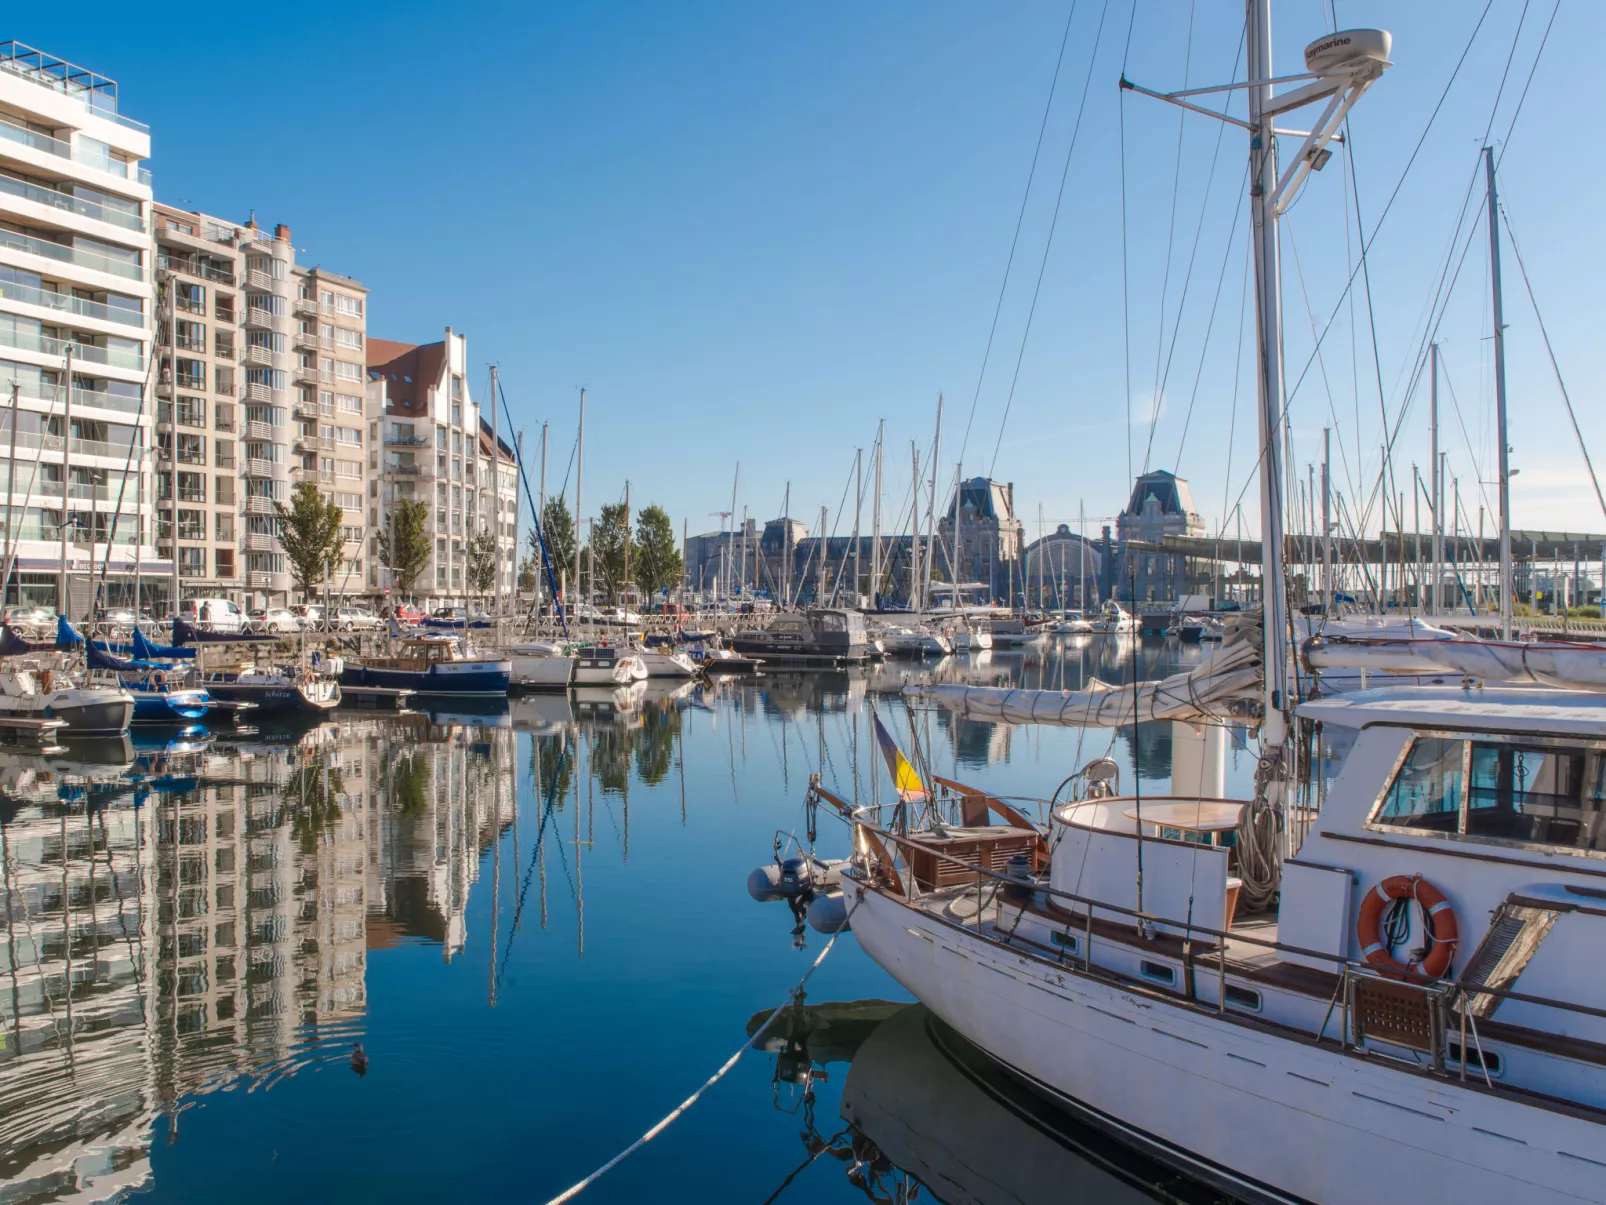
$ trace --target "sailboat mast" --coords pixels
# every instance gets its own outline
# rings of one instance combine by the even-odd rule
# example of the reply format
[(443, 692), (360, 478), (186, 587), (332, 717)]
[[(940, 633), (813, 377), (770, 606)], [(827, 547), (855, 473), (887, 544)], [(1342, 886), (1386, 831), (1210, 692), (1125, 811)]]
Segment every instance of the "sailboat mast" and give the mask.
[(737, 461), (733, 477), (732, 508), (730, 518), (730, 528), (725, 559), (725, 584), (724, 595), (728, 598), (732, 597), (732, 577), (734, 565), (736, 522), (737, 498), (739, 487), (740, 462)]
[(1487, 185), (1487, 206), (1490, 247), (1490, 274), (1491, 278), (1498, 451), (1498, 493), (1500, 532), (1500, 595), (1502, 640), (1512, 639), (1514, 578), (1512, 556), (1509, 480), (1510, 476), (1503, 310), (1495, 165), (1491, 147), (1484, 147)]
[(853, 528), (853, 583), (851, 608), (858, 609), (861, 590), (862, 562), (860, 543), (862, 508), (862, 448), (856, 449), (855, 466), (855, 510)]
[(586, 398), (586, 391), (583, 387), (580, 391), (579, 418), (577, 440), (576, 489), (576, 505), (574, 519), (575, 534), (574, 547), (574, 581), (576, 590), (578, 594), (581, 578), (581, 565), (583, 498), (582, 490), (583, 480), (583, 446)]
[(872, 523), (872, 560), (870, 593), (872, 608), (879, 609), (879, 589), (881, 581), (881, 508), (884, 426), (884, 419), (879, 422), (874, 454), (873, 476)]
[(1439, 609), (1444, 557), (1444, 529), (1442, 520), (1443, 478), (1439, 449), (1438, 368), (1439, 352), (1438, 346), (1435, 342), (1431, 347), (1430, 407), (1432, 456), (1430, 517), (1432, 525), (1431, 572), (1431, 590), (1428, 608), (1428, 615), (1437, 615)]
[(921, 478), (918, 453), (915, 442), (911, 440), (912, 486), (912, 513), (913, 535), (911, 547), (910, 577), (908, 594), (909, 610), (922, 610), (919, 592), (920, 580), (921, 535), (919, 495)]
[(929, 591), (935, 554), (936, 530), (936, 492), (940, 459), (941, 434), (944, 398), (939, 394), (933, 452), (930, 469), (930, 481), (927, 520), (927, 541), (922, 592), (922, 610), (929, 606)]
[(1256, 323), (1259, 357), (1257, 424), (1261, 446), (1259, 482), (1260, 487), (1264, 664), (1262, 746), (1268, 750), (1282, 746), (1287, 732), (1285, 689), (1287, 676), (1286, 602), (1283, 557), (1283, 378), (1278, 217), (1275, 207), (1278, 179), (1276, 143), (1268, 110), (1273, 99), (1270, 0), (1248, 0), (1247, 42), (1248, 116), (1252, 130), (1250, 140), (1251, 214), (1256, 280)]
[(1323, 428), (1323, 456), (1321, 486), (1322, 491), (1321, 502), (1323, 586), (1325, 614), (1332, 615), (1334, 603), (1332, 539), (1330, 446), (1331, 428)]
[[(491, 437), (491, 486), (489, 504), (492, 517), (491, 525), (492, 541), (492, 562), (494, 569), (493, 592), (493, 615), (500, 619), (502, 607), (501, 531), (503, 519), (499, 490), (501, 472), (498, 415), (498, 368), (493, 363), (490, 367), (490, 403), (492, 410)], [(478, 442), (479, 434), (476, 430), (474, 442)]]

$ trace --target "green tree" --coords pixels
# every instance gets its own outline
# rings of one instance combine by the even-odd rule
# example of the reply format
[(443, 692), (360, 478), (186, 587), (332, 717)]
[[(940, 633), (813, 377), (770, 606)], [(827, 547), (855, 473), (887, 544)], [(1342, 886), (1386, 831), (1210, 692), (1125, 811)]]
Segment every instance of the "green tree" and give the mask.
[(469, 539), (466, 552), (467, 566), (467, 583), (471, 592), (482, 599), (492, 591), (495, 582), (497, 569), (495, 535), (489, 530), (483, 528)]
[[(572, 586), (574, 577), (575, 537), (574, 521), (564, 498), (559, 495), (548, 498), (543, 509), (542, 528), (553, 571), (554, 580), (562, 580), (562, 574), (567, 572)], [(537, 573), (541, 572), (541, 551), (540, 540), (533, 528), (528, 537), (531, 555), (534, 560)]]
[(518, 570), (517, 587), (520, 591), (529, 592), (534, 591), (537, 580), (537, 559), (533, 556), (528, 556), (521, 563)]
[(341, 559), (343, 511), (332, 499), (324, 500), (313, 482), (303, 482), (295, 489), (289, 508), (275, 501), (274, 506), (280, 524), (279, 543), (289, 563), (291, 574), (307, 602), (313, 599), (326, 574), (333, 574)]
[(411, 595), (418, 576), (427, 567), (431, 553), (431, 537), (429, 527), (429, 506), (424, 500), (403, 500), (397, 502), (390, 511), (386, 527), (379, 532), (377, 540), (379, 561), (391, 572), (397, 594)]
[(655, 504), (644, 508), (637, 517), (635, 548), (632, 559), (632, 575), (646, 596), (656, 595), (663, 588), (677, 589), (682, 579), (682, 555), (677, 547), (671, 521), (664, 509)]
[(283, 804), (291, 813), (291, 831), (305, 854), (314, 853), (321, 839), (331, 834), (341, 821), (342, 815), (339, 799), (344, 790), (342, 778), (338, 770), (326, 767), (321, 758), (306, 764), (292, 773), (282, 798)]
[(599, 580), (593, 586), (600, 587), (605, 600), (612, 605), (622, 599), (625, 583), (625, 575), (630, 536), (627, 507), (621, 502), (602, 506), (600, 518), (592, 530), (590, 541), (595, 558), (595, 570)]

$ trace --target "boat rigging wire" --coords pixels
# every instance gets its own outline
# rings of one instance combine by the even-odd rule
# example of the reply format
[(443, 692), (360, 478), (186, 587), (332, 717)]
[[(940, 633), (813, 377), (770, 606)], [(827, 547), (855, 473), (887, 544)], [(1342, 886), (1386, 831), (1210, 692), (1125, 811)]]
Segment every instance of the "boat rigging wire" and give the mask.
[[(1154, 428), (1157, 422), (1161, 392), (1161, 358), (1165, 343), (1165, 314), (1174, 247), (1175, 222), (1180, 185), (1180, 170), (1187, 109), (1178, 107), (1179, 118), (1173, 169), (1173, 181), (1168, 222), (1167, 252), (1159, 302), (1159, 314), (1153, 390), (1151, 394), (1149, 432), (1144, 461), (1146, 472), (1152, 445)], [(1187, 91), (1190, 80), (1192, 39), (1196, 5), (1190, 0), (1189, 18), (1184, 43), (1184, 67), (1182, 75), (1182, 89)], [(1173, 331), (1172, 347), (1174, 352), (1176, 332), (1180, 327), (1187, 292), (1185, 282)], [(1213, 177), (1226, 126), (1226, 122), (1219, 122), (1216, 156), (1212, 161), (1210, 180)], [(1207, 181), (1200, 217), (1201, 226), (1209, 195), (1209, 185)], [(1196, 232), (1194, 247), (1196, 253), (1198, 236)], [(1192, 258), (1190, 254), (1189, 275), (1191, 276)], [(1167, 376), (1169, 371), (1169, 355), (1167, 361)]]
[(990, 478), (995, 475), (997, 459), (1016, 389), (1061, 209), (1069, 170), (1078, 141), (1087, 98), (1102, 39), (1102, 35), (1110, 0), (1104, 0), (1072, 132), (1065, 159), (1033, 292), (1002, 417), (988, 474)]
[(1606, 513), (1606, 495), (1602, 495), (1602, 489), (1583, 436), (1549, 336), (1547, 327), (1542, 317), (1504, 202), (1499, 205), (1500, 214), (1504, 222), (1526, 291), (1535, 315), (1546, 350), (1573, 429), (1590, 476), (1592, 486), (1603, 512)]
[(859, 898), (848, 911), (841, 929), (830, 937), (818, 956), (787, 996), (754, 1032), (754, 1037), (747, 1038), (715, 1072), (685, 1100), (628, 1146), (589, 1175), (548, 1201), (546, 1205), (561, 1205), (575, 1197), (628, 1157), (660, 1134), (682, 1115), (733, 1068), (747, 1050), (753, 1047), (758, 1035), (762, 1035), (783, 1011), (793, 1004), (810, 978), (833, 949), (838, 936), (848, 930), (851, 917), (865, 897), (862, 891)]
[(995, 307), (960, 450), (959, 459), (963, 461), (999, 321), (1031, 191), (1040, 157), (1045, 132), (1056, 91), (1069, 34), (1076, 9), (1076, 0), (1072, 0), (1065, 25), (1025, 187)]

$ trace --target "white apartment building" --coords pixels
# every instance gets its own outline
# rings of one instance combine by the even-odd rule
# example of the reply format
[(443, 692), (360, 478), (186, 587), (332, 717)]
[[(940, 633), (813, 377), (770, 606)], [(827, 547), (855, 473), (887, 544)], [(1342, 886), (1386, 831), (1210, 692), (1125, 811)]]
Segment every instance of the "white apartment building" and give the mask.
[[(142, 486), (152, 436), (147, 387), (152, 356), (153, 304), (150, 177), (141, 164), (150, 154), (149, 129), (119, 113), (116, 82), (16, 42), (0, 42), (0, 409), (0, 478), (8, 485), (16, 570), (5, 599), (87, 611), (91, 586), (110, 552), (108, 583), (111, 601), (128, 601), (137, 563), (154, 577), (170, 571), (148, 543), (152, 499)], [(10, 411), (14, 385), (17, 399), (15, 424)]]
[(308, 481), (349, 511), (344, 571), (329, 585), (334, 593), (361, 592), (363, 581), (364, 406), (363, 387), (367, 290), (358, 282), (317, 268), (297, 267), (289, 226), (280, 224), (271, 231), (158, 204), (156, 211), (160, 296), (158, 414), (158, 548), (169, 552), (176, 493), (178, 561), (181, 593), (228, 596), (248, 607), (287, 602), (294, 587), (279, 544), (275, 503), (287, 503), (299, 482)]
[(443, 341), (419, 346), (372, 338), (368, 345), (367, 411), (369, 422), (369, 593), (384, 593), (392, 586), (389, 571), (380, 566), (376, 541), (391, 507), (399, 500), (425, 501), (431, 507), (432, 559), (413, 586), (412, 595), (435, 602), (468, 598), (467, 541), (492, 523), (501, 523), (499, 569), (503, 599), (512, 598), (518, 554), (518, 482), (513, 433), (498, 430), (494, 457), (491, 426), (470, 394), (466, 337), (447, 328)]

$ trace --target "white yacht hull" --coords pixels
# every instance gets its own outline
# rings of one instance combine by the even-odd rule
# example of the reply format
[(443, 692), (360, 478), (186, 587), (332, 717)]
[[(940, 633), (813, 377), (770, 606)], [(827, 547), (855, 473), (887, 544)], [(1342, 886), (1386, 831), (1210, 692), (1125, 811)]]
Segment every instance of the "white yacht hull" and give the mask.
[(544, 654), (524, 653), (514, 650), (510, 657), (512, 668), (511, 681), (513, 686), (528, 689), (560, 690), (569, 686), (573, 676), (574, 658), (557, 653)]
[(1072, 973), (1047, 960), (1001, 947), (884, 894), (868, 892), (845, 880), (854, 933), (867, 953), (940, 1018), (1039, 1090), (1133, 1145), (1235, 1195), (1257, 1201), (1301, 1200), (1369, 1205), (1381, 1199), (1502, 1203), (1606, 1200), (1606, 1151), (1601, 1126), (1562, 1111), (1539, 1108), (1272, 1033), (1251, 1022), (1171, 1004), (1163, 996)]
[(696, 677), (698, 672), (696, 664), (684, 654), (663, 652), (651, 649), (645, 649), (634, 654), (644, 667), (648, 678), (671, 678), (688, 679)]
[(952, 639), (952, 647), (955, 652), (971, 652), (989, 650), (993, 647), (993, 638), (990, 633), (982, 632), (960, 631), (955, 634)]

